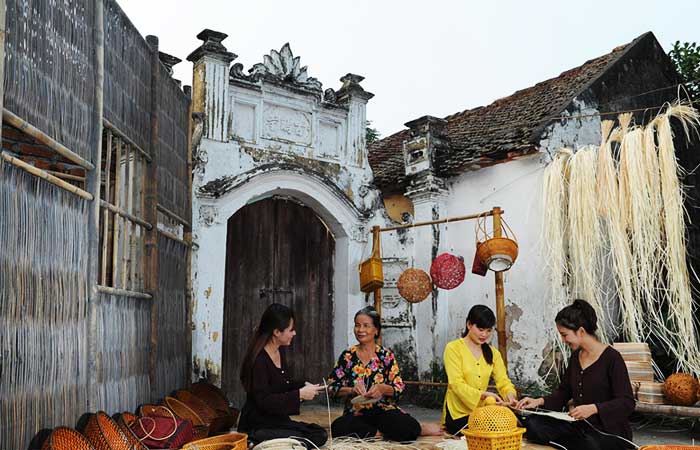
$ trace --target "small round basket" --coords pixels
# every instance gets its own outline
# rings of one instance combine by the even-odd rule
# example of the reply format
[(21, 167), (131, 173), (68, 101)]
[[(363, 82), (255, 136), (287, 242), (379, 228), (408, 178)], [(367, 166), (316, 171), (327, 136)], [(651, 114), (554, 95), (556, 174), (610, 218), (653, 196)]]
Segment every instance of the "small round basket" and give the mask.
[(241, 433), (230, 433), (193, 441), (183, 446), (182, 450), (208, 450), (216, 448), (216, 446), (225, 446), (221, 448), (235, 450), (247, 450), (247, 434)]
[(697, 394), (699, 386), (698, 382), (692, 375), (681, 373), (677, 373), (668, 377), (664, 383), (663, 389), (666, 399), (670, 401), (672, 404), (682, 406), (691, 406), (697, 402), (698, 398)]
[(443, 253), (435, 258), (430, 269), (430, 275), (434, 284), (439, 288), (447, 290), (453, 289), (457, 287), (464, 281), (466, 270), (463, 258), (447, 253)]
[(411, 303), (418, 303), (426, 299), (432, 291), (432, 285), (430, 277), (425, 271), (419, 269), (409, 268), (404, 271), (400, 276), (397, 282), (397, 285), (399, 293), (404, 299)]
[(42, 450), (96, 450), (85, 437), (77, 431), (66, 427), (58, 427), (53, 430), (42, 446)]
[(495, 406), (486, 406), (478, 408), (469, 416), (468, 429), (461, 432), (466, 436), (467, 444), (469, 450), (520, 450), (522, 443), (522, 437), (526, 429), (517, 427), (517, 419), (511, 410), (505, 407), (493, 405)]

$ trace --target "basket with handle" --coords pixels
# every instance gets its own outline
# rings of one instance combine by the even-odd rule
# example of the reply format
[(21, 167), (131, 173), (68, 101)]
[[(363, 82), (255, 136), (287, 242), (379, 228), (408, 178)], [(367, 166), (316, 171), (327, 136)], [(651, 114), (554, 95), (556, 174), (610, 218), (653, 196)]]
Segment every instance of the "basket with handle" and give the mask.
[(190, 442), (181, 449), (184, 450), (214, 450), (213, 448), (209, 448), (208, 446), (221, 445), (228, 445), (231, 450), (247, 450), (247, 434), (241, 433), (231, 433), (207, 438)]
[(83, 431), (83, 434), (96, 450), (132, 450), (133, 447), (118, 425), (113, 419), (101, 410), (96, 413), (91, 415)]
[(143, 445), (136, 435), (133, 432), (130, 427), (138, 417), (128, 412), (124, 412), (118, 416), (116, 422), (119, 427), (133, 448), (133, 450), (150, 450), (144, 445)]
[(382, 288), (384, 284), (384, 280), (381, 256), (379, 231), (373, 229), (373, 241), (372, 256), (368, 259), (362, 262), (358, 267), (360, 279), (360, 288), (362, 292), (369, 293), (373, 292), (378, 289)]
[(73, 429), (65, 427), (56, 427), (51, 433), (42, 446), (42, 450), (95, 450), (87, 438), (77, 431)]
[(477, 256), (482, 263), (491, 270), (497, 272), (508, 270), (516, 260), (518, 255), (518, 243), (514, 233), (503, 217), (500, 218), (501, 226), (499, 231), (505, 236), (494, 236), (495, 233), (488, 233), (486, 225), (486, 216), (482, 216), (476, 220), (476, 228)]
[(200, 439), (209, 436), (209, 425), (205, 424), (201, 417), (197, 413), (184, 403), (174, 397), (166, 396), (164, 400), (168, 408), (174, 412), (179, 418), (192, 420), (195, 432), (195, 438)]

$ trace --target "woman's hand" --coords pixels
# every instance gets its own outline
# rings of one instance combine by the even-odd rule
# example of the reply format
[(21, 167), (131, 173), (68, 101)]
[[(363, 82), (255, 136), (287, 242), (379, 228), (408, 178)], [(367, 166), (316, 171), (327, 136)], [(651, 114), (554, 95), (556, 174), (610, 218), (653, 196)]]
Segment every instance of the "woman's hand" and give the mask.
[(498, 395), (497, 394), (486, 391), (481, 394), (481, 399), (482, 401), (489, 397), (491, 397), (499, 404), (503, 403), (503, 402), (502, 398)]
[(387, 396), (394, 393), (393, 388), (386, 384), (380, 383), (381, 384), (376, 384), (371, 387), (364, 396), (371, 398), (379, 398), (383, 396)]
[(352, 393), (356, 395), (366, 396), (367, 392), (365, 385), (364, 380), (361, 379), (357, 381), (352, 389)]
[(511, 391), (512, 392), (508, 392), (504, 401), (504, 405), (515, 407), (516, 406), (518, 402), (517, 397), (515, 393)]
[(540, 398), (534, 399), (529, 397), (525, 397), (519, 401), (516, 405), (516, 409), (532, 409), (544, 405), (544, 399)]
[(317, 384), (313, 384), (306, 382), (304, 387), (299, 389), (299, 395), (301, 400), (313, 400), (320, 390), (324, 390), (324, 387)]
[(569, 415), (573, 418), (579, 420), (583, 420), (588, 418), (593, 415), (597, 414), (598, 412), (597, 406), (594, 404), (588, 404), (582, 405), (576, 407), (569, 412)]

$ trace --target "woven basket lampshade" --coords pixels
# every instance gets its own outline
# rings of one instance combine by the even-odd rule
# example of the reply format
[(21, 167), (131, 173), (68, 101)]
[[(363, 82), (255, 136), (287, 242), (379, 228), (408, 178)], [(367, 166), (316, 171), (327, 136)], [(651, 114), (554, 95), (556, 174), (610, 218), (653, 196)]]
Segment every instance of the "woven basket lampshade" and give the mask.
[(468, 429), (464, 431), (467, 441), (467, 445), (470, 450), (520, 450), (522, 443), (522, 439), (525, 429), (517, 427), (517, 419), (511, 410), (507, 407), (492, 405), (494, 406), (484, 406), (476, 409), (470, 414), (468, 422)]
[(518, 255), (518, 245), (515, 240), (503, 237), (489, 239), (479, 244), (477, 248), (477, 254), (481, 261), (491, 270), (497, 272), (508, 270), (514, 263)]
[(400, 276), (397, 282), (397, 285), (399, 293), (404, 299), (411, 303), (417, 303), (425, 300), (432, 291), (432, 285), (430, 277), (424, 270), (409, 268), (404, 271)]
[(681, 373), (677, 373), (668, 377), (664, 383), (664, 395), (672, 404), (682, 406), (690, 406), (696, 403), (698, 399), (698, 395), (697, 394), (699, 385), (697, 380), (692, 375)]
[(447, 253), (443, 253), (435, 258), (430, 269), (430, 274), (433, 284), (439, 288), (447, 290), (453, 289), (460, 285), (464, 280), (466, 270), (463, 258)]
[(46, 440), (42, 446), (42, 450), (96, 450), (85, 437), (77, 431), (66, 427), (58, 427), (53, 430), (51, 434)]

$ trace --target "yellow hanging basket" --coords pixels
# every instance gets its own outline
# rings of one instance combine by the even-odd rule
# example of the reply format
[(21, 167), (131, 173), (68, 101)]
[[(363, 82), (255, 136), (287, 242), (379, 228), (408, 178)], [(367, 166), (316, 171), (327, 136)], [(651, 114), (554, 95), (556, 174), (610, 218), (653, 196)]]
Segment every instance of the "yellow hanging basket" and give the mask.
[(371, 257), (361, 263), (358, 268), (360, 281), (360, 288), (362, 292), (370, 293), (383, 287), (384, 283), (383, 269), (382, 264), (380, 246), (380, 240), (379, 233), (375, 232), (373, 236), (373, 248)]
[(501, 218), (503, 236), (494, 238), (492, 233), (487, 233), (485, 217), (477, 220), (476, 240), (477, 242), (477, 255), (484, 265), (494, 272), (500, 272), (508, 270), (516, 261), (518, 254), (518, 243), (512, 230), (502, 217)]

